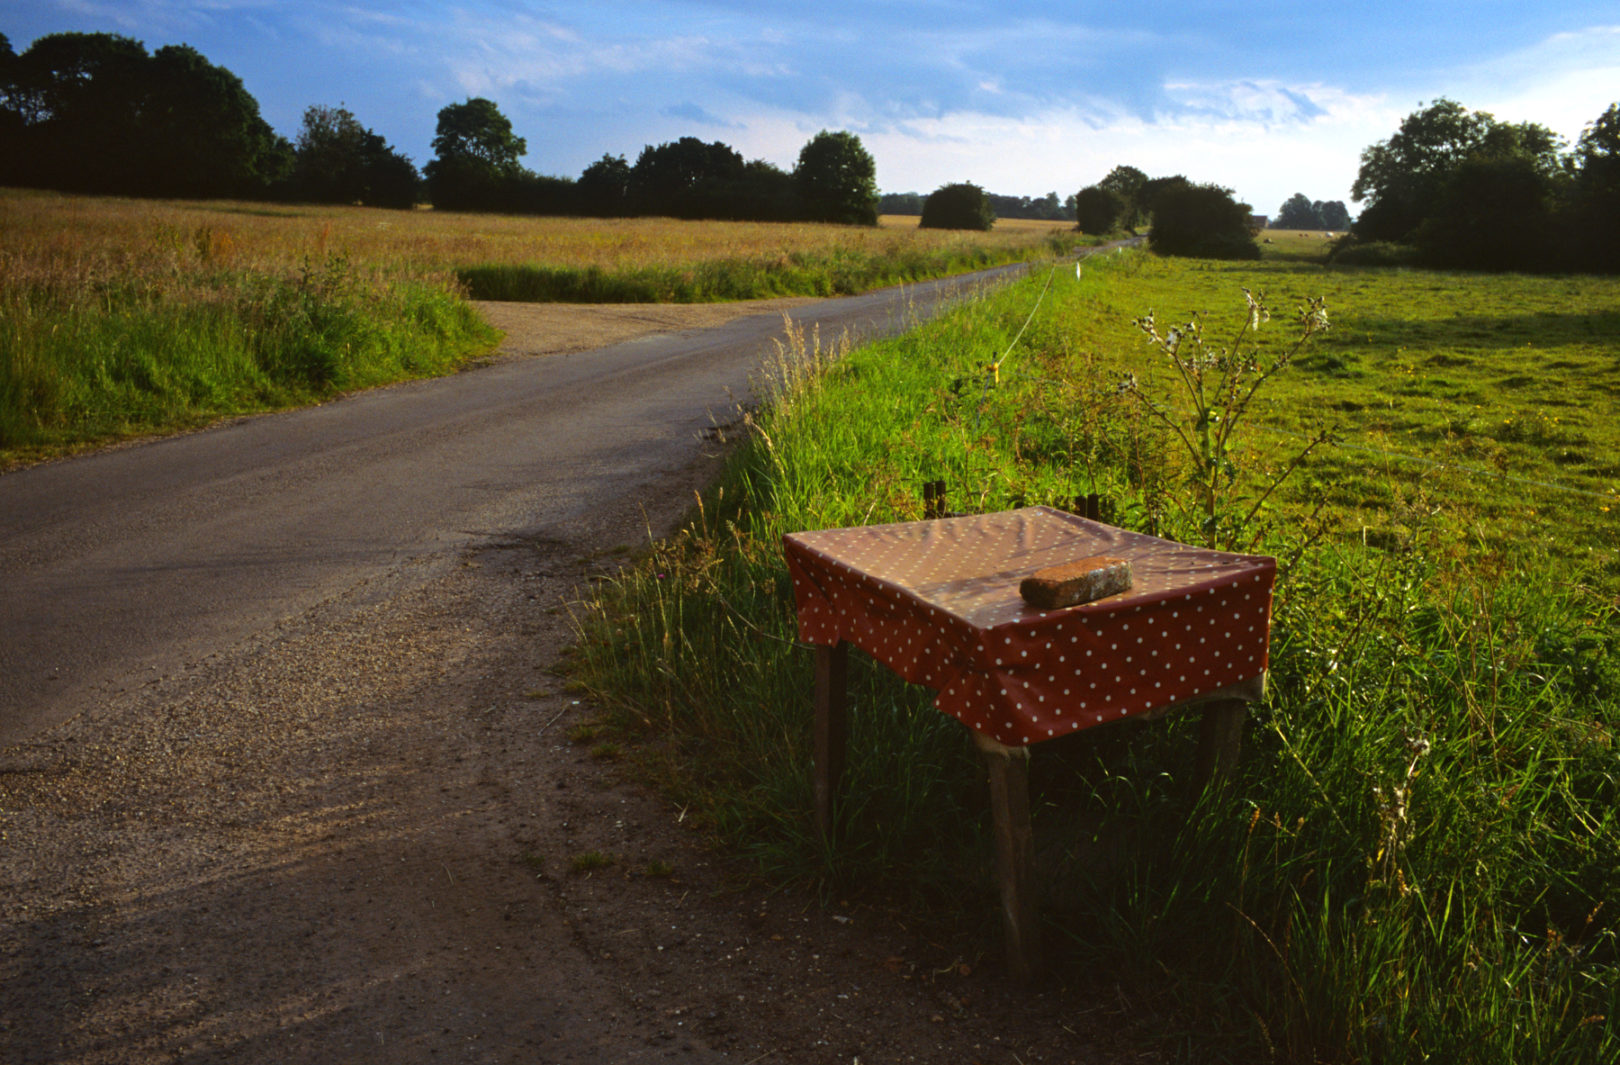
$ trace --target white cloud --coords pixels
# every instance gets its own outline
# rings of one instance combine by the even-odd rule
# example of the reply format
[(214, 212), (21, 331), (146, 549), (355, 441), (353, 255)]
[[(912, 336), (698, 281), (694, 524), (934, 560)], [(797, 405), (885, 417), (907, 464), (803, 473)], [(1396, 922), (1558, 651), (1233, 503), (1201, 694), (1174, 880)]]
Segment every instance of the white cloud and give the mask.
[(1487, 111), (1504, 121), (1532, 121), (1546, 126), (1574, 141), (1583, 129), (1613, 103), (1620, 102), (1620, 25), (1591, 27), (1577, 32), (1560, 33), (1515, 52), (1494, 58), (1456, 73), (1456, 89), (1446, 93), (1470, 108)]
[(962, 112), (861, 132), (863, 142), (878, 162), (880, 186), (887, 191), (928, 191), (951, 181), (970, 180), (998, 193), (1039, 195), (1055, 188), (1063, 196), (1098, 180), (1116, 165), (1131, 164), (1154, 176), (1177, 174), (1230, 187), (1262, 213), (1270, 213), (1292, 193), (1301, 191), (1313, 199), (1348, 201), (1362, 149), (1393, 131), (1401, 113), (1381, 97), (1357, 95), (1323, 85), (1293, 86), (1241, 83), (1169, 86), (1172, 98), (1199, 104), (1145, 118), (1099, 100), (1021, 118)]

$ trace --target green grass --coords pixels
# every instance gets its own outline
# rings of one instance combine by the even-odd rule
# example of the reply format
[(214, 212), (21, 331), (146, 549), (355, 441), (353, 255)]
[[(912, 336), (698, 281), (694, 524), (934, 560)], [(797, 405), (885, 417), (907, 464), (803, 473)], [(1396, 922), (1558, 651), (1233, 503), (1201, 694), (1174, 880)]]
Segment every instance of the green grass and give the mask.
[(75, 445), (202, 424), (217, 418), (319, 401), (339, 393), (399, 380), (444, 373), (491, 348), (497, 335), (450, 286), (425, 280), (365, 278), (342, 258), (331, 257), (289, 278), (246, 270), (217, 270), (196, 288), (177, 289), (141, 282), (110, 282), (70, 293), (44, 286), (0, 286), (0, 464)]
[[(1131, 322), (1153, 308), (1162, 327), (1204, 309), (1211, 337), (1235, 334), (1244, 307), (1239, 286), (1268, 291), (1274, 312), (1324, 294), (1334, 326), (1254, 396), (1221, 499), (1229, 529), (1319, 426), (1340, 435), (1269, 497), (1241, 534), (1287, 562), (1275, 603), (1271, 698), (1255, 713), (1236, 787), (1213, 794), (1191, 789), (1196, 724), (1179, 720), (1111, 725), (1038, 747), (1033, 768), (1045, 915), (1060, 977), (1120, 985), (1152, 1010), (1156, 1035), (1187, 1060), (1336, 1062), (1594, 1062), (1620, 1059), (1620, 756), (1620, 658), (1614, 355), (1603, 339), (1620, 303), (1614, 281), (1323, 269), (1302, 255), (1239, 265), (1168, 261), (1130, 253), (1059, 274), (1016, 345), (1045, 276), (975, 301), (903, 338), (842, 354), (789, 337), (773, 373), (775, 399), (691, 525), (610, 586), (581, 619), (580, 676), (648, 739), (637, 754), (647, 772), (768, 877), (905, 900), (936, 914), (982, 914), (987, 938), (996, 928), (982, 771), (961, 727), (860, 654), (851, 663), (852, 734), (836, 854), (814, 836), (809, 788), (811, 655), (796, 645), (791, 596), (779, 545), (784, 531), (920, 518), (922, 482), (945, 479), (952, 509), (987, 510), (1099, 492), (1111, 521), (1190, 540), (1205, 534), (1176, 441), (1117, 380), (1127, 370), (1169, 404), (1168, 365)], [(1260, 328), (1262, 358), (1285, 348), (1293, 329), (1278, 319)]]

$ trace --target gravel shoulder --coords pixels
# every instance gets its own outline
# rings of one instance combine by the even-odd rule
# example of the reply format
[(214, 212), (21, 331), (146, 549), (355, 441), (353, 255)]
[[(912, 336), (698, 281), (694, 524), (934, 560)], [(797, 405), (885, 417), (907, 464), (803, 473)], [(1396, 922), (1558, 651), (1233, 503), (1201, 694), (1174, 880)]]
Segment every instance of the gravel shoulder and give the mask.
[[(1021, 993), (1004, 982), (995, 944), (965, 932), (922, 928), (877, 903), (833, 904), (763, 888), (691, 830), (680, 812), (566, 736), (596, 711), (566, 691), (555, 669), (571, 637), (568, 606), (647, 536), (668, 531), (717, 462), (711, 454), (669, 474), (657, 494), (569, 539), (493, 540), (412, 561), (238, 644), (124, 692), (24, 743), (0, 749), (0, 1061), (80, 1063), (353, 1061), (602, 1062), (1101, 1062), (1153, 1060), (1117, 1035), (1125, 1005), (1059, 986)], [(513, 355), (585, 349), (652, 331), (705, 327), (722, 308), (544, 308), (486, 305)], [(587, 853), (607, 859), (599, 868), (575, 869)]]

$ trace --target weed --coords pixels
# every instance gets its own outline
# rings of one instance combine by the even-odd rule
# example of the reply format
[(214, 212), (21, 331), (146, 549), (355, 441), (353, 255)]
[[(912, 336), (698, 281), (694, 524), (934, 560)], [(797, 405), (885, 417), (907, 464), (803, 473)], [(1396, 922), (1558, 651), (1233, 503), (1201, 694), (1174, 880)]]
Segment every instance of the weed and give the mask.
[(611, 855), (600, 851), (593, 850), (576, 854), (570, 861), (570, 868), (575, 873), (588, 873), (610, 867), (617, 863), (617, 859)]

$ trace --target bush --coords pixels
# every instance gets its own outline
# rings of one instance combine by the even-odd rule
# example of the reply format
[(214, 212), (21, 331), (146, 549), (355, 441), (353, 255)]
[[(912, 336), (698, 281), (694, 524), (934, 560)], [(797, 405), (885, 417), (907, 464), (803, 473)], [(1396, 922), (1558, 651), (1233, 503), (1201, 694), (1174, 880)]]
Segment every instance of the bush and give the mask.
[(1151, 249), (1160, 254), (1223, 259), (1259, 259), (1260, 251), (1250, 230), (1251, 208), (1234, 200), (1231, 190), (1210, 184), (1189, 184), (1169, 186), (1158, 193), (1153, 204), (1153, 225), (1149, 237)]
[(944, 186), (929, 195), (923, 206), (919, 228), (990, 230), (996, 220), (985, 191), (973, 183), (958, 183)]
[(1076, 198), (1076, 219), (1079, 230), (1091, 234), (1107, 234), (1119, 228), (1121, 221), (1129, 209), (1129, 205), (1125, 197), (1115, 190), (1093, 185), (1081, 191)]
[(1409, 266), (1416, 262), (1416, 251), (1412, 246), (1388, 241), (1363, 241), (1350, 233), (1334, 242), (1328, 256), (1328, 262), (1333, 265), (1352, 266)]

